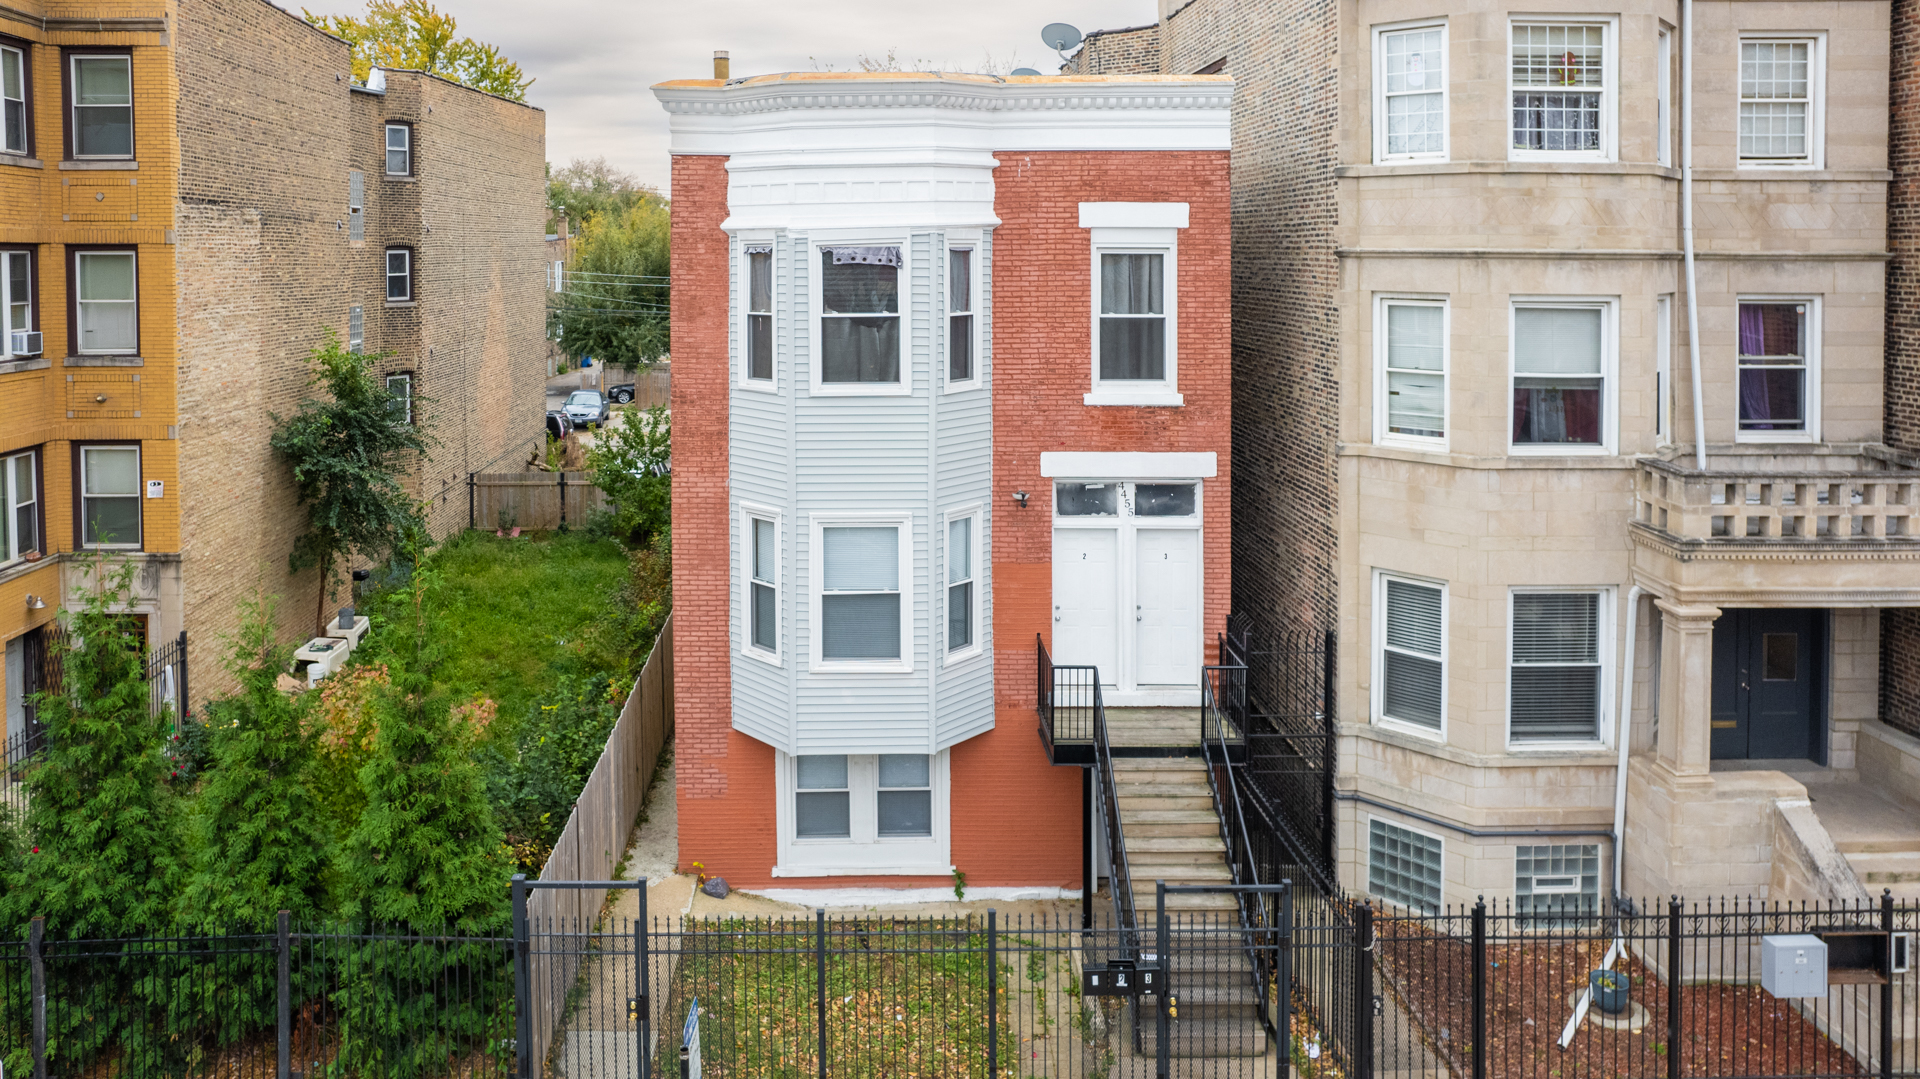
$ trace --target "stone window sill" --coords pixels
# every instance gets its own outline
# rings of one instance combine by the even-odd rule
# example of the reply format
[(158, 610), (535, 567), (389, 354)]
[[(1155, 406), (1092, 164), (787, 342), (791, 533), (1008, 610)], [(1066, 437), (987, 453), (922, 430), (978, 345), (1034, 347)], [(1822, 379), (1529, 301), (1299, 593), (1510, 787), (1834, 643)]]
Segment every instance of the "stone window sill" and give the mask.
[(0, 166), (24, 167), (38, 169), (44, 168), (44, 164), (41, 160), (8, 153), (0, 153)]
[(1083, 395), (1083, 404), (1090, 406), (1175, 407), (1184, 406), (1184, 396), (1176, 392), (1158, 391), (1096, 391)]
[(48, 369), (51, 365), (50, 358), (43, 356), (38, 356), (0, 361), (0, 375), (22, 372)]
[(62, 171), (137, 171), (140, 167), (137, 160), (129, 159), (107, 159), (105, 160), (66, 160), (59, 162), (58, 169)]
[(417, 301), (407, 300), (409, 301), (397, 301), (389, 300), (385, 302), (385, 306), (389, 308), (410, 308), (416, 306)]
[(68, 356), (63, 361), (64, 367), (144, 367), (144, 359), (136, 355), (84, 355), (82, 356)]
[(383, 174), (384, 179), (394, 182), (412, 183), (417, 181), (417, 177), (413, 175), (401, 175)]
[(0, 584), (5, 584), (12, 581), (58, 565), (62, 559), (58, 553), (51, 555), (44, 555), (39, 559), (30, 562), (22, 559), (0, 565)]

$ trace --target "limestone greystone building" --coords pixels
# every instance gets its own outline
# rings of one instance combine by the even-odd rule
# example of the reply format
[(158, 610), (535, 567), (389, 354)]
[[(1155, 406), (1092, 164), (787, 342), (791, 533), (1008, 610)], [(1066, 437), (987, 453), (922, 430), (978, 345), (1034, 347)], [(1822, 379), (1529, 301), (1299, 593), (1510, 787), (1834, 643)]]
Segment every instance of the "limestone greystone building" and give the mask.
[[(0, 259), (9, 331), (0, 342), (0, 451), (14, 479), (2, 485), (10, 526), (0, 544), (0, 638), (8, 657), (1, 678), (9, 736), (25, 731), (33, 638), (73, 595), (76, 551), (100, 545), (85, 527), (107, 498), (119, 498), (114, 551), (143, 563), (132, 605), (154, 643), (188, 632), (191, 704), (224, 690), (220, 638), (236, 626), (239, 599), (258, 585), (279, 595), (283, 639), (304, 639), (316, 631), (316, 575), (289, 576), (286, 557), (304, 522), (284, 466), (267, 446), (274, 414), (289, 415), (309, 391), (306, 357), (329, 329), (383, 360), (437, 441), (409, 477), (415, 495), (432, 503), (435, 534), (465, 525), (464, 473), (528, 452), (542, 437), (544, 118), (541, 111), (414, 72), (386, 72), (384, 94), (352, 83), (348, 45), (264, 0), (173, 0), (55, 4), (24, 0), (0, 11)], [(387, 248), (408, 252), (407, 294), (388, 300)], [(108, 105), (74, 104), (73, 80), (89, 79)], [(73, 114), (87, 107), (105, 111), (75, 136)], [(387, 138), (397, 126), (409, 141), (391, 158)]]
[[(1266, 626), (1314, 620), (1338, 629), (1338, 851), (1342, 884), (1414, 908), (1511, 895), (1523, 903), (1600, 904), (1614, 887), (1629, 893), (1848, 899), (1920, 882), (1920, 828), (1867, 835), (1867, 818), (1920, 820), (1920, 742), (1912, 737), (1917, 664), (1912, 648), (1882, 647), (1882, 625), (1912, 636), (1920, 593), (1920, 444), (1887, 396), (1912, 395), (1913, 360), (1887, 356), (1889, 45), (1896, 7), (1884, 2), (1693, 5), (1657, 0), (1619, 7), (1438, 5), (1412, 0), (1163, 1), (1156, 25), (1089, 38), (1076, 70), (1222, 71), (1233, 76), (1235, 610)], [(1682, 229), (1691, 151), (1692, 259)]]

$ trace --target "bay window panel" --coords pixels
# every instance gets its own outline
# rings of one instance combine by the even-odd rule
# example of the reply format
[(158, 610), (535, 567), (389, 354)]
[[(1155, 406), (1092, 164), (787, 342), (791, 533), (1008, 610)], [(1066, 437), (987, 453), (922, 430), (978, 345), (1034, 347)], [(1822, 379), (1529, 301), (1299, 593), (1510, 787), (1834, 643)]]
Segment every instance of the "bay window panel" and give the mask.
[(1515, 25), (1511, 29), (1510, 77), (1512, 113), (1512, 148), (1527, 151), (1591, 153), (1604, 149), (1603, 131), (1606, 66), (1605, 45), (1606, 27), (1599, 25)]
[(972, 249), (954, 249), (949, 252), (949, 365), (948, 378), (951, 383), (970, 380), (973, 376), (973, 324), (971, 296), (971, 279)]
[(1561, 444), (1596, 445), (1603, 443), (1604, 363), (1603, 311), (1598, 308), (1519, 307), (1513, 311), (1514, 359), (1512, 440), (1516, 445)]
[(1739, 154), (1742, 160), (1777, 161), (1807, 160), (1810, 156), (1810, 111), (1812, 103), (1812, 43), (1807, 41), (1746, 41), (1741, 44), (1740, 75)]
[(1603, 690), (1601, 656), (1601, 593), (1576, 593), (1518, 593), (1512, 599), (1510, 694), (1510, 735), (1514, 741), (1599, 740)]
[(23, 155), (27, 153), (27, 113), (25, 101), (26, 69), (24, 53), (15, 48), (0, 47), (0, 150)]
[(822, 249), (821, 280), (822, 313), (820, 323), (822, 381), (828, 383), (899, 383), (900, 375), (899, 269), (902, 261), (899, 247), (836, 247)]
[(75, 141), (73, 155), (80, 158), (101, 157), (132, 157), (134, 152), (130, 58), (125, 56), (72, 57), (73, 132)]
[(1444, 595), (1439, 587), (1389, 578), (1385, 583), (1385, 608), (1382, 646), (1383, 716), (1437, 730), (1441, 727), (1444, 690)]
[(751, 642), (755, 647), (770, 651), (778, 651), (776, 573), (777, 559), (776, 526), (773, 521), (751, 517), (752, 539), (752, 556), (750, 592), (751, 600)]
[(1393, 434), (1438, 438), (1446, 435), (1445, 334), (1445, 311), (1441, 306), (1393, 303), (1386, 305), (1386, 334), (1387, 430)]
[(81, 252), (76, 254), (76, 309), (79, 325), (79, 351), (83, 353), (102, 352), (134, 353), (138, 346), (137, 277), (135, 254), (128, 252)]
[(822, 658), (830, 660), (896, 660), (900, 658), (901, 612), (899, 594), (828, 594), (822, 597)]
[(1446, 153), (1446, 130), (1444, 32), (1439, 26), (1382, 34), (1381, 41), (1386, 154), (1390, 156), (1417, 155), (1440, 155)]
[(899, 588), (899, 526), (863, 527), (827, 527), (822, 529), (823, 561), (821, 607), (821, 650), (823, 659), (864, 661), (901, 659), (902, 597)]
[(139, 546), (140, 541), (140, 474), (139, 451), (136, 447), (81, 447), (83, 538), (88, 545)]
[(1799, 432), (1806, 430), (1807, 352), (1805, 338), (1806, 303), (1741, 303), (1738, 310), (1739, 430)]
[(974, 520), (971, 516), (949, 521), (947, 547), (948, 571), (947, 604), (947, 648), (950, 653), (973, 645), (973, 612), (972, 529)]
[(770, 380), (773, 376), (772, 259), (771, 248), (748, 250), (748, 378)]
[(829, 383), (899, 383), (900, 329), (898, 316), (884, 317), (823, 317), (821, 321), (822, 380)]

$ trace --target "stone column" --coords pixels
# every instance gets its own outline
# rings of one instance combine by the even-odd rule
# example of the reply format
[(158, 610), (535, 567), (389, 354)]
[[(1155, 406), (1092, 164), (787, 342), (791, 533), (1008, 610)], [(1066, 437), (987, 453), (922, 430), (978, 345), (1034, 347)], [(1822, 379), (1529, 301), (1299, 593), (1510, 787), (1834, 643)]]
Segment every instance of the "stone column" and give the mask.
[(1713, 624), (1722, 612), (1718, 607), (1655, 599), (1663, 618), (1659, 723), (1657, 749), (1659, 761), (1677, 775), (1707, 775), (1710, 767)]

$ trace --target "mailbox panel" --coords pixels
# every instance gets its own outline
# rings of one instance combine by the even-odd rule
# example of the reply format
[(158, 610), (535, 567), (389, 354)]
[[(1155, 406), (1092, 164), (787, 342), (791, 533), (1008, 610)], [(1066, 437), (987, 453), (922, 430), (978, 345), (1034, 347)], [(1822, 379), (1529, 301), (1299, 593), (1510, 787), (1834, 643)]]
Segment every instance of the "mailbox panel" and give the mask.
[(1760, 958), (1763, 989), (1779, 999), (1826, 997), (1828, 991), (1828, 957), (1826, 944), (1818, 937), (1810, 935), (1770, 935), (1762, 937)]

